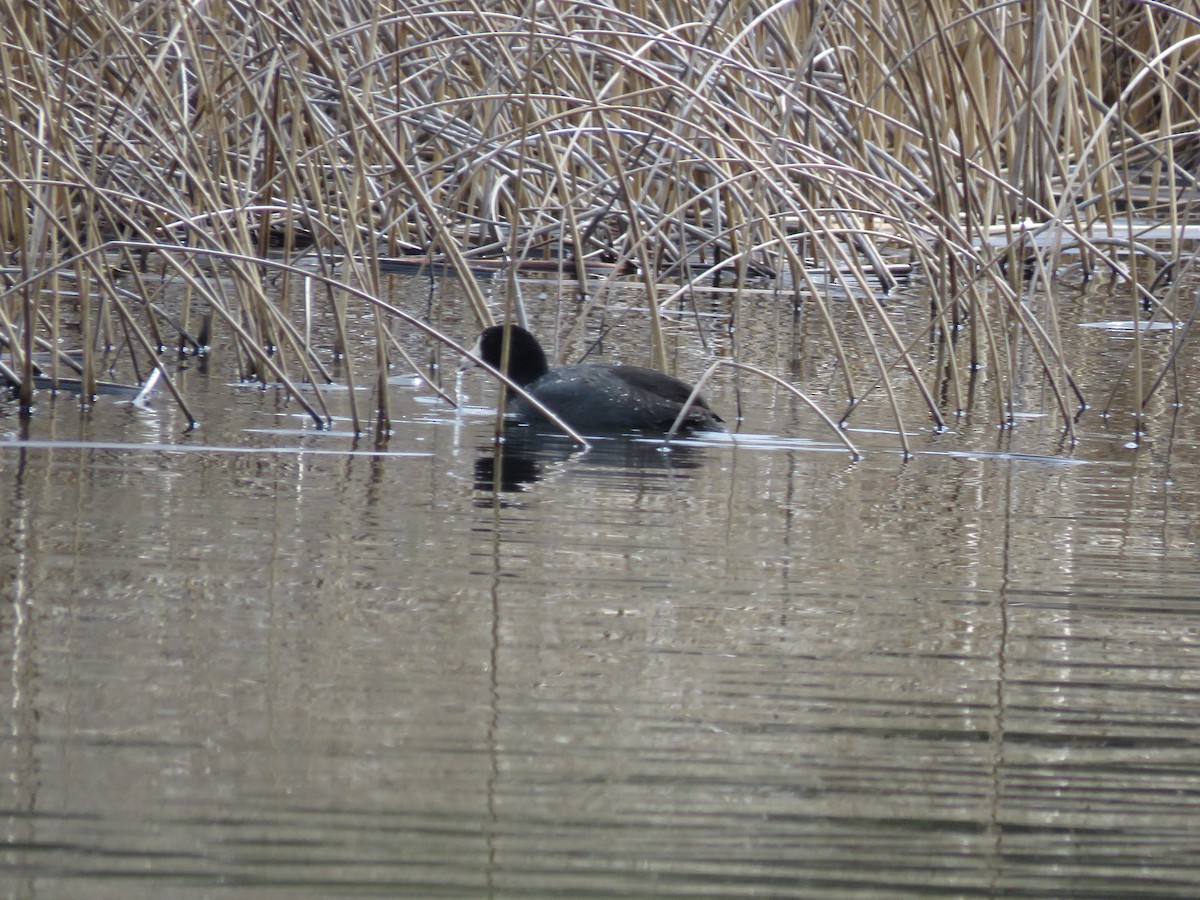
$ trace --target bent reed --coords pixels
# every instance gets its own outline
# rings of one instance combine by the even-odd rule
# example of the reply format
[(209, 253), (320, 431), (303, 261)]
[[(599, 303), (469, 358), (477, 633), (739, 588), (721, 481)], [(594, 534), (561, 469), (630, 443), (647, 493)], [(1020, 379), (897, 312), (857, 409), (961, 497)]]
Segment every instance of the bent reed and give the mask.
[[(288, 285), (301, 278), (333, 326), (343, 381), (378, 384), (376, 421), (388, 423), (386, 380), (397, 320), (446, 341), (422, 316), (381, 302), (381, 271), (392, 265), (434, 265), (461, 278), (479, 323), (492, 321), (474, 272), (487, 261), (546, 260), (594, 303), (613, 285), (639, 284), (648, 310), (650, 363), (664, 365), (661, 319), (699, 289), (767, 285), (823, 326), (840, 363), (848, 417), (866, 398), (885, 397), (905, 438), (898, 393), (916, 390), (935, 425), (986, 395), (1000, 424), (1013, 423), (1016, 385), (1035, 375), (1050, 389), (1068, 437), (1084, 395), (1067, 363), (1049, 288), (1057, 277), (1116, 279), (1130, 285), (1130, 317), (1180, 323), (1176, 351), (1187, 337), (1195, 281), (1187, 225), (1194, 219), (1200, 154), (1200, 19), (1193, 10), (1152, 3), (745, 2), (507, 3), (226, 0), (201, 4), (119, 0), (30, 4), (4, 0), (0, 66), (0, 237), (5, 263), (0, 305), (0, 376), (27, 411), (38, 387), (77, 379), (86, 404), (119, 356), (138, 380), (153, 366), (186, 412), (172, 379), (174, 353), (205, 352), (212, 328), (225, 329), (240, 377), (285, 384), (319, 423), (329, 420), (318, 386), (331, 380), (329, 350), (313, 345), (306, 311), (288, 307)], [(926, 332), (935, 354), (902, 337), (889, 294), (904, 271), (925, 279), (934, 298)], [(1136, 337), (1127, 370), (1139, 408), (1171, 378), (1167, 369), (1148, 369)], [(365, 354), (346, 321), (369, 310), (376, 324)], [(728, 316), (739, 316), (738, 290), (730, 291)], [(1166, 237), (1142, 239), (1152, 224)]]

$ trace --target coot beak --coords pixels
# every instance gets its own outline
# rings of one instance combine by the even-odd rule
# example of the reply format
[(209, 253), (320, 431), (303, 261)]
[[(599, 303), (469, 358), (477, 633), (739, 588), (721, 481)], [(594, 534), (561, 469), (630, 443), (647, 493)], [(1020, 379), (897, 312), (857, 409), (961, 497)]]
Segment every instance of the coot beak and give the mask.
[[(469, 369), (477, 367), (478, 363), (468, 357), (465, 357), (458, 368), (458, 372), (462, 372)], [(468, 351), (475, 357), (481, 357), (482, 351), (482, 335)]]

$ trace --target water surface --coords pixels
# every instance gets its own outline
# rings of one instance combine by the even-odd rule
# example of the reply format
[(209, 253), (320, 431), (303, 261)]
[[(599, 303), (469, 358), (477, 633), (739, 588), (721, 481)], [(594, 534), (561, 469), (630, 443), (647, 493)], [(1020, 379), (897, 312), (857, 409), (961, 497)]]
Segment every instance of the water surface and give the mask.
[[(190, 434), (165, 399), (144, 410), (108, 398), (83, 415), (69, 397), (46, 403), (28, 423), (0, 407), (0, 632), (9, 674), (0, 690), (8, 724), (0, 744), (0, 897), (677, 896), (1194, 896), (1200, 888), (1200, 624), (1195, 411), (1163, 406), (1140, 450), (1116, 422), (1085, 414), (1079, 447), (1063, 454), (1053, 418), (1032, 417), (1008, 434), (979, 417), (944, 436), (925, 431), (914, 407), (914, 459), (899, 455), (884, 418), (851, 436), (868, 450), (856, 463), (789, 398), (753, 384), (741, 437), (698, 439), (665, 452), (655, 443), (603, 441), (587, 454), (558, 441), (493, 445), (485, 384), (469, 380), (471, 407), (455, 413), (403, 378), (393, 384), (397, 431), (387, 442), (316, 430), (280, 395), (189, 372), (184, 384), (203, 424)], [(713, 406), (732, 408), (731, 382), (716, 383)], [(1081, 340), (1115, 342), (1121, 337), (1092, 329)]]

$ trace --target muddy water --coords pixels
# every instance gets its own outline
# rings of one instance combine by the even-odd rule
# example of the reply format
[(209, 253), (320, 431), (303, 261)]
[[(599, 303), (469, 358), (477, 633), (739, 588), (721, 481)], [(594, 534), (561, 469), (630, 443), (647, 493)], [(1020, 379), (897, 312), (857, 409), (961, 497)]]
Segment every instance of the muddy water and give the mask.
[[(83, 416), (68, 398), (46, 403), (27, 424), (0, 409), (0, 632), (7, 677), (0, 679), (0, 896), (16, 898), (290, 896), (1193, 896), (1200, 888), (1200, 572), (1195, 392), (1184, 371), (1183, 405), (1155, 408), (1150, 439), (1134, 450), (1121, 423), (1086, 413), (1076, 449), (1065, 454), (1053, 418), (1025, 417), (1015, 432), (999, 432), (982, 414), (933, 436), (913, 405), (914, 459), (901, 458), (884, 415), (850, 435), (868, 450), (856, 463), (788, 397), (749, 381), (741, 436), (697, 440), (665, 453), (654, 443), (604, 441), (584, 455), (557, 441), (492, 445), (489, 388), (472, 377), (465, 411), (449, 410), (404, 376), (391, 385), (397, 431), (387, 443), (316, 430), (282, 397), (190, 371), (182, 381), (204, 425), (190, 434), (165, 398), (146, 410), (108, 399)], [(1070, 331), (1097, 367), (1122, 358), (1129, 337), (1114, 327)], [(726, 416), (734, 403), (728, 378), (709, 393)], [(819, 365), (798, 372), (817, 393), (829, 382)], [(770, 323), (746, 343), (786, 340)]]

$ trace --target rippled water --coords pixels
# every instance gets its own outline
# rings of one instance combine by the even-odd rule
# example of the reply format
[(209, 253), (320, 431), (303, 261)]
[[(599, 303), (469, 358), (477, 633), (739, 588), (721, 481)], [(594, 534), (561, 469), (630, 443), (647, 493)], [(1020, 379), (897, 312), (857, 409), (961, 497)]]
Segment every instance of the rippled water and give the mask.
[[(8, 898), (278, 896), (796, 896), (1194, 896), (1200, 889), (1200, 574), (1195, 410), (1160, 410), (1154, 440), (1132, 451), (1117, 426), (1089, 413), (1076, 452), (1056, 456), (1053, 421), (1030, 419), (1013, 439), (980, 422), (955, 435), (918, 435), (908, 462), (882, 433), (853, 433), (869, 452), (857, 463), (783, 398), (756, 387), (743, 435), (676, 445), (606, 441), (584, 455), (556, 441), (493, 447), (483, 381), (471, 380), (473, 408), (456, 414), (402, 378), (392, 387), (399, 429), (387, 444), (314, 430), (277, 396), (190, 373), (184, 384), (205, 425), (188, 435), (165, 399), (147, 411), (106, 399), (87, 416), (62, 398), (24, 424), (0, 411), (0, 632), (9, 673), (0, 690), (7, 726), (0, 741), (0, 895)], [(729, 384), (716, 385), (713, 405), (730, 409)]]

